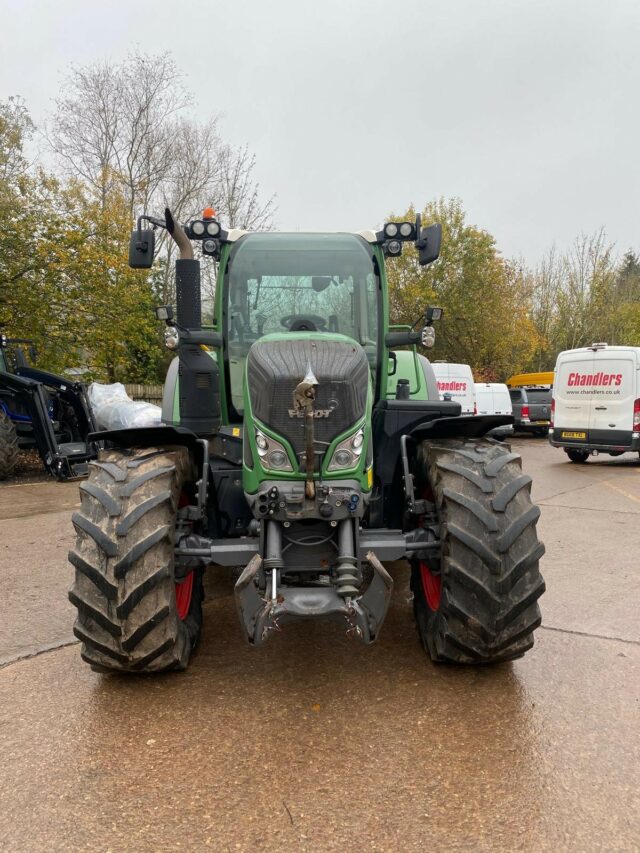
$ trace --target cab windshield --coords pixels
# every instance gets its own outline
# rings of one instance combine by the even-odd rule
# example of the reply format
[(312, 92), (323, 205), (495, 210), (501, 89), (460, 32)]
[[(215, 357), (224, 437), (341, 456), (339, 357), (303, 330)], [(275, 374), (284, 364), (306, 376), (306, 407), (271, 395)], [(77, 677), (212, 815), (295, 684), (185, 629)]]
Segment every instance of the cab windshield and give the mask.
[(227, 269), (228, 284), (227, 339), (232, 403), (237, 413), (242, 414), (244, 364), (249, 348), (255, 340), (266, 334), (310, 331), (338, 333), (352, 338), (365, 348), (373, 371), (375, 369), (378, 331), (378, 277), (375, 270), (372, 247), (359, 236), (347, 234), (299, 234), (265, 233), (245, 235), (232, 247)]

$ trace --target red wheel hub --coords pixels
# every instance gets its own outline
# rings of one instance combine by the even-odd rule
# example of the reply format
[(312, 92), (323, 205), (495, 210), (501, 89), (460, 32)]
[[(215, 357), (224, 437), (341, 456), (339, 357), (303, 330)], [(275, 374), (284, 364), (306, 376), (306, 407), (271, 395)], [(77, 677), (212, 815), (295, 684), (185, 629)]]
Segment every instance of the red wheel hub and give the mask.
[(435, 611), (439, 610), (441, 599), (442, 581), (441, 576), (433, 574), (426, 562), (421, 561), (419, 565), (422, 585), (427, 604), (430, 610)]
[(193, 590), (194, 574), (192, 570), (181, 583), (175, 583), (176, 608), (179, 619), (183, 621), (187, 618), (190, 608)]
[[(189, 613), (193, 591), (194, 573), (192, 570), (181, 583), (176, 582), (175, 587), (176, 607), (178, 616), (181, 621), (185, 620)], [(177, 507), (182, 508), (190, 504), (190, 500), (188, 494), (182, 490)]]

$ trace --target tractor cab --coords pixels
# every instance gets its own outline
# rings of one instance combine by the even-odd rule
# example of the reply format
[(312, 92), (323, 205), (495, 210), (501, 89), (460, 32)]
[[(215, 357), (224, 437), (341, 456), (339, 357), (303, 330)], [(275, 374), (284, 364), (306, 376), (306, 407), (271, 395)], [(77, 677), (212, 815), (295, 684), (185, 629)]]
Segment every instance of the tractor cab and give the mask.
[(347, 337), (364, 350), (374, 378), (378, 359), (381, 282), (373, 247), (360, 236), (352, 234), (314, 234), (256, 233), (243, 236), (231, 246), (226, 263), (219, 313), (223, 335), (225, 371), (230, 389), (229, 418), (235, 421), (242, 416), (244, 408), (244, 380), (247, 356), (252, 345), (266, 335), (280, 335), (286, 343), (288, 333), (318, 333), (322, 335)]

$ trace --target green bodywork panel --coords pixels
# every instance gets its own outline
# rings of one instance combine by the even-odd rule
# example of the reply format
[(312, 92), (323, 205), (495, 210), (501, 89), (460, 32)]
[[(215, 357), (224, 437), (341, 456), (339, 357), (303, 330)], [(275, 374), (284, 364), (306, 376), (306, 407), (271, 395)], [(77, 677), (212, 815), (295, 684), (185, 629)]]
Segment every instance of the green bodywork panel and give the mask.
[[(405, 379), (409, 380), (410, 399), (424, 401), (428, 400), (428, 391), (423, 370), (415, 349), (394, 351), (396, 356), (396, 372), (392, 375), (388, 375), (387, 382), (387, 399), (396, 399), (396, 386), (399, 379)], [(390, 359), (389, 364), (392, 370), (393, 363)]]
[[(244, 439), (249, 441), (254, 468), (248, 467), (245, 460), (243, 464), (243, 483), (245, 491), (252, 494), (256, 492), (262, 482), (277, 479), (293, 481), (305, 481), (305, 470), (299, 468), (296, 454), (288, 441), (265, 425), (253, 416), (247, 380), (247, 371), (245, 365), (244, 399), (245, 424)], [(324, 455), (321, 471), (315, 474), (314, 478), (325, 482), (347, 478), (359, 481), (363, 492), (370, 492), (372, 483), (372, 476), (367, 466), (367, 459), (371, 459), (371, 412), (373, 401), (372, 381), (370, 377), (365, 416), (334, 438)], [(285, 448), (294, 472), (289, 472), (262, 468), (255, 439), (255, 431), (256, 427), (268, 437), (275, 439)], [(364, 427), (364, 441), (358, 464), (352, 468), (329, 472), (327, 468), (337, 444)], [(337, 342), (354, 344), (353, 339), (336, 333), (297, 332), (281, 334), (268, 334), (259, 339), (263, 342), (297, 339), (312, 340), (333, 340)]]

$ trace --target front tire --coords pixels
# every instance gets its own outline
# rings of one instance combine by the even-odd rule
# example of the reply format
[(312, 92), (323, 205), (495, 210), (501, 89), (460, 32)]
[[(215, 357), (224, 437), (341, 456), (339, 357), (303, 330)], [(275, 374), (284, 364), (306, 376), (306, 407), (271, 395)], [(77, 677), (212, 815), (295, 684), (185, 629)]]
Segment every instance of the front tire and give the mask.
[(185, 669), (200, 636), (202, 621), (202, 571), (194, 570), (184, 578), (175, 578), (174, 539), (179, 506), (188, 501), (189, 488), (194, 481), (188, 452), (182, 448), (167, 450), (147, 448), (129, 451), (111, 450), (101, 452), (97, 461), (91, 462), (88, 481), (80, 485), (82, 506), (72, 517), (77, 534), (76, 546), (68, 555), (76, 570), (75, 582), (68, 596), (78, 611), (73, 633), (82, 641), (81, 657), (95, 669), (125, 672), (153, 672), (172, 669)]
[(414, 595), (414, 615), (423, 646), (434, 661), (469, 664), (495, 663), (520, 657), (533, 646), (533, 632), (540, 625), (541, 617), (537, 601), (546, 588), (538, 567), (545, 546), (537, 538), (536, 525), (541, 511), (530, 501), (530, 476), (522, 474), (520, 456), (491, 439), (424, 442), (417, 448), (416, 479), (421, 492), (434, 501), (438, 517), (441, 546), (438, 554), (426, 560), (415, 559), (412, 563), (411, 587)]
[(13, 423), (4, 410), (0, 409), (0, 480), (8, 479), (12, 476), (17, 462), (18, 454), (18, 443), (17, 434)]

